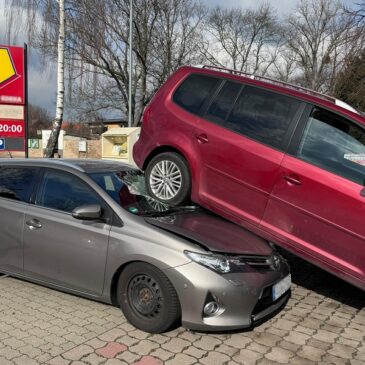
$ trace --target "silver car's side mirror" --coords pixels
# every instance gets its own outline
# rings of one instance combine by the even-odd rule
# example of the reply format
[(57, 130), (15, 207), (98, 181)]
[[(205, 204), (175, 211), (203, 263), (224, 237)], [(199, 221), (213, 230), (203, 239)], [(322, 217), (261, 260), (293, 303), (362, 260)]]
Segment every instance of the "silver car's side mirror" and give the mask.
[(96, 220), (101, 218), (102, 216), (102, 209), (100, 205), (96, 204), (91, 204), (93, 205), (86, 205), (78, 207), (77, 207), (72, 211), (72, 215), (75, 219), (84, 220)]

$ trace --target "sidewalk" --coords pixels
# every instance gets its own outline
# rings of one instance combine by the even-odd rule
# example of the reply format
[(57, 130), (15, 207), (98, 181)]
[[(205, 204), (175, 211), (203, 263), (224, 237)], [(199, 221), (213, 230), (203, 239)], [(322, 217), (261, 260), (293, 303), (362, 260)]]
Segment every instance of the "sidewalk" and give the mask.
[(110, 365), (133, 364), (145, 365), (166, 364), (261, 364), (338, 364), (365, 365), (365, 293), (299, 259), (289, 256), (293, 272), (293, 294), (285, 309), (273, 318), (250, 332), (241, 331), (236, 333), (214, 334), (194, 333), (181, 328), (162, 335), (151, 335), (138, 330), (128, 324), (118, 308), (87, 300), (8, 277), (0, 277), (0, 365), (16, 364), (21, 365), (43, 364), (62, 365), (101, 364)]

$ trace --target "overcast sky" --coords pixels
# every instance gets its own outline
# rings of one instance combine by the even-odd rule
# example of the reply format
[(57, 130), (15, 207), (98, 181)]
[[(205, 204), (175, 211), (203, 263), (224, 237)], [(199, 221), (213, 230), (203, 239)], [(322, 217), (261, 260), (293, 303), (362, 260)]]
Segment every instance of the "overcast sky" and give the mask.
[[(45, 69), (40, 66), (39, 58), (34, 50), (31, 50), (28, 70), (29, 80), (29, 101), (34, 104), (44, 107), (52, 113), (54, 113), (56, 96), (56, 78), (53, 66), (49, 64), (47, 68)], [(277, 10), (279, 15), (287, 14), (292, 12), (299, 0), (268, 0), (264, 1), (252, 0), (203, 0), (208, 6), (213, 7), (218, 5), (229, 8), (233, 7), (252, 8), (256, 7), (264, 2), (273, 5)], [(6, 41), (6, 26), (4, 12), (4, 0), (0, 0), (0, 44), (4, 44)], [(17, 45), (22, 45), (26, 40), (26, 36), (25, 31), (20, 30), (18, 39), (17, 40)], [(343, 3), (350, 5), (356, 1), (350, 0), (344, 0)]]
[(268, 0), (264, 1), (250, 0), (203, 0), (206, 4), (212, 7), (219, 5), (223, 7), (239, 7), (246, 8), (244, 7), (254, 8), (258, 6), (258, 4), (267, 3), (274, 6), (278, 11), (278, 13), (287, 13), (291, 11), (295, 7), (299, 0)]

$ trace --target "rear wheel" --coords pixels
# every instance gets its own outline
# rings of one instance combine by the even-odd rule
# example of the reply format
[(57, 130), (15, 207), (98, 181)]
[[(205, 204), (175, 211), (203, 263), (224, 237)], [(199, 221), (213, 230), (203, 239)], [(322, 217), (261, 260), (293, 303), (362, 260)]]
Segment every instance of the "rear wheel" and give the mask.
[(130, 323), (136, 327), (144, 331), (154, 333), (160, 333), (167, 330), (176, 324), (180, 318), (181, 314), (179, 299), (173, 286), (165, 274), (155, 267), (146, 263), (138, 262), (129, 265), (124, 269), (119, 279), (118, 286), (118, 298), (119, 304), (125, 316)]
[(146, 179), (147, 189), (150, 195), (157, 200), (172, 206), (180, 205), (185, 202), (190, 198), (191, 186), (191, 178), (188, 166), (186, 161), (180, 154), (173, 152), (164, 152), (154, 157), (149, 163), (146, 170)]

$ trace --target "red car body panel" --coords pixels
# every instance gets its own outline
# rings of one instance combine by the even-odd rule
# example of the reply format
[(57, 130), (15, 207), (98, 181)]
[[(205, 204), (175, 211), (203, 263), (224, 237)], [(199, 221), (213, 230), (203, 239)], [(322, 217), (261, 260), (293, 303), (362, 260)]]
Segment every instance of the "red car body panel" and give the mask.
[(362, 189), (360, 185), (271, 147), (224, 128), (186, 111), (172, 101), (173, 93), (187, 76), (193, 73), (205, 74), (238, 81), (295, 97), (306, 103), (318, 106), (339, 114), (359, 124), (365, 125), (365, 119), (360, 115), (339, 106), (328, 100), (293, 89), (249, 78), (202, 68), (183, 67), (170, 77), (157, 93), (145, 111), (140, 138), (134, 147), (134, 160), (141, 169), (145, 169), (150, 159), (161, 151), (175, 150), (182, 154), (188, 162), (192, 177), (192, 200), (197, 203), (241, 225), (310, 261), (365, 290), (365, 224), (361, 224), (365, 215), (365, 198), (360, 195)]

